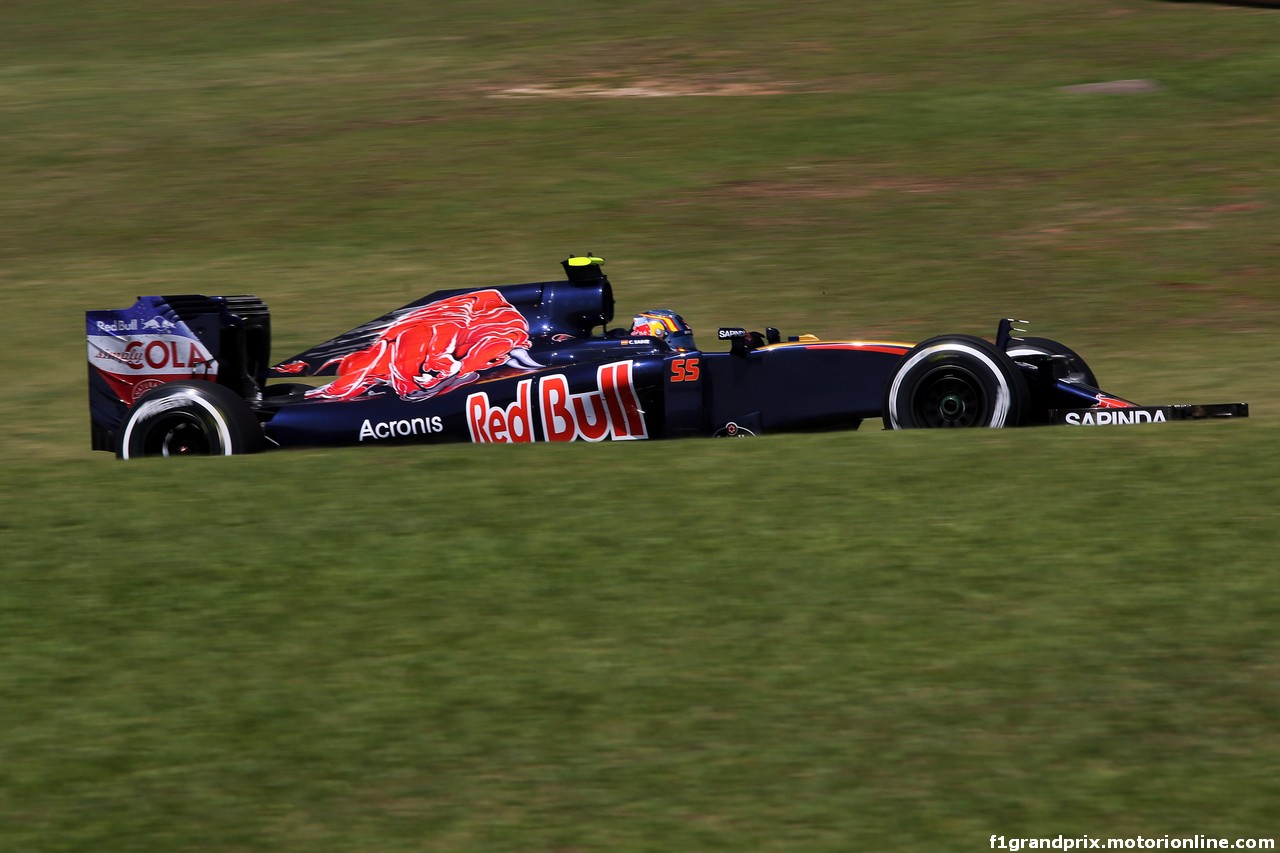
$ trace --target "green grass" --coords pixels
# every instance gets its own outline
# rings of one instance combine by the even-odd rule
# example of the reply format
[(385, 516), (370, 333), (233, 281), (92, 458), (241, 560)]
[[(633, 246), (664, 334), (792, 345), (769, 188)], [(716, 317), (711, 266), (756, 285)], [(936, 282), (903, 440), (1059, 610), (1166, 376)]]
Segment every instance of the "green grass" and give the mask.
[[(1269, 835), (1278, 743), (1275, 403), (1280, 162), (1276, 158), (1279, 12), (1141, 0), (849, 3), (252, 3), (9, 3), (0, 8), (0, 280), (8, 306), (1, 456), (0, 847), (16, 849), (983, 849), (989, 836)], [(700, 331), (737, 324), (836, 337), (992, 333), (997, 317), (1018, 315), (1084, 353), (1108, 389), (1147, 402), (1250, 400), (1251, 421), (1132, 430), (773, 436), (754, 441), (499, 448), (374, 448), (128, 465), (88, 450), (81, 312), (129, 304), (137, 294), (255, 292), (270, 303), (281, 357), (437, 288), (545, 279), (564, 255), (590, 249), (607, 257), (622, 314), (660, 304), (679, 309)], [(742, 97), (492, 98), (530, 85), (771, 91)], [(1160, 84), (1148, 95), (1072, 96), (1060, 86), (1137, 77)]]

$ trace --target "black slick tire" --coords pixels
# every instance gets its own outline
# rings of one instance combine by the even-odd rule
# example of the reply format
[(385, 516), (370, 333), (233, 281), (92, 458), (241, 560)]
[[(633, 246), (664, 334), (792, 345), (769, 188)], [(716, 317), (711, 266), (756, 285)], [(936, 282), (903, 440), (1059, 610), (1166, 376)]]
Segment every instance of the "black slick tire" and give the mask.
[(264, 431), (246, 401), (230, 389), (210, 381), (182, 381), (164, 384), (142, 395), (128, 411), (117, 434), (117, 457), (127, 459), (150, 456), (217, 455), (247, 454), (260, 451), (265, 443)]
[(1031, 406), (1030, 392), (1021, 371), (1009, 356), (984, 339), (966, 335), (945, 335), (926, 340), (908, 351), (886, 385), (883, 407), (883, 421), (886, 429), (982, 427), (995, 428), (1019, 426), (1026, 422)]

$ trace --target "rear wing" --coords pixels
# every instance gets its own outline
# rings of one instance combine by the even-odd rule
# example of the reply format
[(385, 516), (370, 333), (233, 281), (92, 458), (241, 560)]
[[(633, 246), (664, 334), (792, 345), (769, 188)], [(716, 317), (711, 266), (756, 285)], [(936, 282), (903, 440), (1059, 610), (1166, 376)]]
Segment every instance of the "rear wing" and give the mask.
[(270, 318), (266, 303), (254, 296), (169, 295), (140, 297), (128, 308), (85, 312), (92, 447), (96, 450), (115, 451), (117, 428), (130, 405), (151, 389), (172, 381), (207, 380), (226, 386), (248, 400), (259, 399), (269, 366)]

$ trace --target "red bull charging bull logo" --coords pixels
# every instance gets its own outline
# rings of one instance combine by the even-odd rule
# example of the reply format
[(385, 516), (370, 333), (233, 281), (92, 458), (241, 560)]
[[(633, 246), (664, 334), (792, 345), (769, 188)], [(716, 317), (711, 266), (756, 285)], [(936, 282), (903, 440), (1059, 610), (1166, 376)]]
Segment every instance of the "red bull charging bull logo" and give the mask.
[(325, 363), (322, 367), (337, 362), (337, 380), (308, 392), (307, 397), (336, 400), (348, 400), (375, 394), (388, 387), (406, 401), (427, 399), (475, 381), (482, 371), (504, 365), (523, 368), (537, 367), (526, 352), (530, 344), (528, 324), (524, 317), (495, 290), (482, 290), (445, 298), (408, 312), (390, 323), (370, 345)]
[(1100, 393), (1095, 396), (1096, 401), (1095, 408), (1102, 409), (1118, 409), (1131, 408), (1135, 405), (1129, 402), (1104, 393)]
[(648, 439), (648, 433), (633, 379), (633, 361), (623, 361), (598, 367), (595, 390), (573, 394), (564, 375), (556, 374), (539, 377), (535, 393), (533, 378), (520, 381), (517, 386), (516, 400), (505, 406), (493, 406), (486, 392), (471, 393), (466, 400), (465, 413), (471, 440), (477, 443), (523, 443), (537, 440), (554, 441), (587, 441)]

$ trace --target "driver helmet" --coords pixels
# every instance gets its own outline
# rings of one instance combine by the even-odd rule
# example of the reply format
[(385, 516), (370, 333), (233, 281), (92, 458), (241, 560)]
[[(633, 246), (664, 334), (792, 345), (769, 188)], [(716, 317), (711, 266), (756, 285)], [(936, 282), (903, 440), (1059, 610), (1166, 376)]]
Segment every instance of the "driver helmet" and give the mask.
[(661, 339), (673, 349), (680, 351), (697, 349), (693, 339), (693, 329), (676, 313), (668, 309), (653, 309), (640, 312), (634, 316), (631, 331), (632, 336), (652, 337)]

